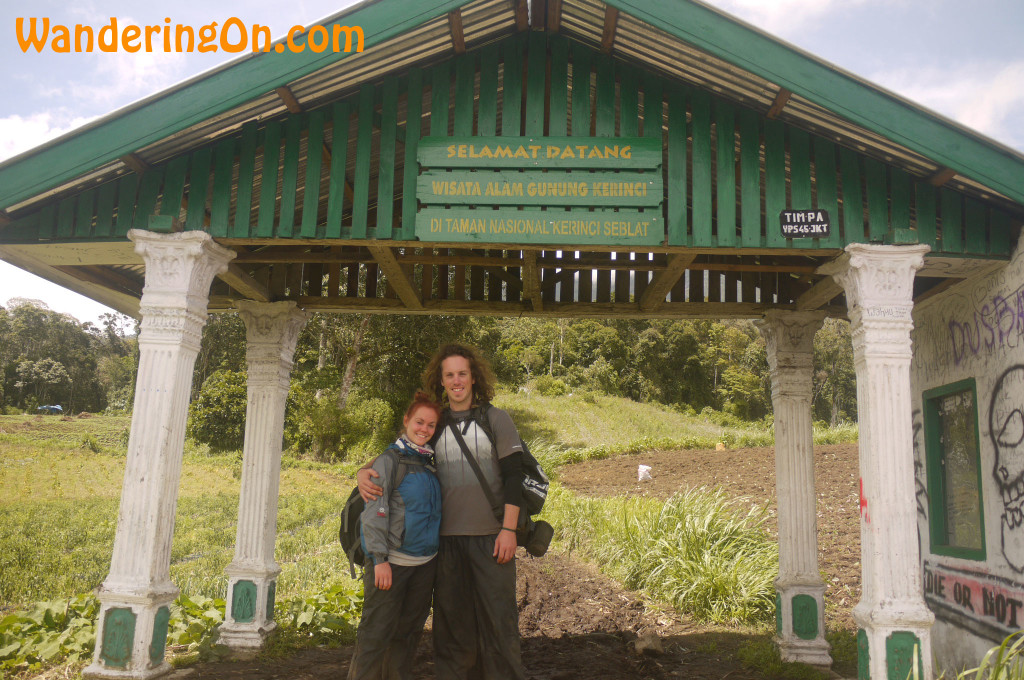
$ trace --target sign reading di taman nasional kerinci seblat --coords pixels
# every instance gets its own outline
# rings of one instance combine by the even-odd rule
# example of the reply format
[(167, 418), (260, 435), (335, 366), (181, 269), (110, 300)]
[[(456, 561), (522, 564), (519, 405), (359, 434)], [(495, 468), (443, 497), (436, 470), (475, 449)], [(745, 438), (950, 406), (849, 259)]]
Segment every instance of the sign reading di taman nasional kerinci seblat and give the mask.
[(416, 219), (416, 236), (423, 241), (645, 246), (662, 244), (664, 235), (661, 206), (663, 198), (660, 139), (640, 138), (522, 137), (427, 137), (421, 140), (417, 152), (421, 170), (416, 193), (421, 206)]

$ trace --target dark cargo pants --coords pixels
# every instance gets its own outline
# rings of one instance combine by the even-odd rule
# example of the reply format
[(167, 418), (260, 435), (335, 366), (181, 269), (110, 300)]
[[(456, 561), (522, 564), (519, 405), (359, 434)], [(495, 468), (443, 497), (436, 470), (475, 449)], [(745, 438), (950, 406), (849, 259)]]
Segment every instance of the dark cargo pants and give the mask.
[(433, 629), (436, 680), (524, 680), (525, 674), (521, 659), (516, 592), (516, 574), (515, 559), (501, 566), (493, 556), (495, 536), (441, 536), (435, 588)]
[(419, 566), (401, 566), (392, 564), (392, 587), (386, 591), (377, 589), (374, 584), (374, 570), (372, 561), (368, 560), (364, 570), (364, 600), (362, 617), (358, 628), (356, 648), (350, 666), (348, 680), (412, 680), (413, 661), (430, 607), (437, 562), (437, 558)]

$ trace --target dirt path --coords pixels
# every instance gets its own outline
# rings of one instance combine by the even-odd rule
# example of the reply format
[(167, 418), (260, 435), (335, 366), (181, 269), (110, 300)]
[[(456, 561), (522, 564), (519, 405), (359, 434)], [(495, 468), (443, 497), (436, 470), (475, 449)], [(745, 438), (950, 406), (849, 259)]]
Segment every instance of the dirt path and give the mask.
[[(536, 560), (520, 551), (518, 589), (523, 655), (528, 677), (534, 680), (669, 680), (675, 678), (761, 680), (766, 676), (742, 666), (735, 655), (740, 646), (769, 637), (764, 634), (700, 626), (619, 586), (590, 565), (554, 552)], [(561, 483), (580, 494), (594, 495), (637, 493), (666, 497), (684, 487), (721, 486), (736, 497), (769, 504), (774, 515), (774, 453), (768, 448), (718, 452), (710, 451), (656, 452), (577, 465), (561, 470)], [(859, 592), (859, 544), (856, 483), (857, 455), (856, 445), (824, 446), (815, 451), (822, 571), (827, 575), (827, 611), (830, 627), (852, 628), (849, 612)], [(198, 664), (178, 672), (178, 676), (201, 680), (242, 678), (246, 680), (344, 678), (352, 647), (311, 649), (282, 660)], [(433, 679), (429, 632), (417, 656), (416, 679)], [(637, 483), (636, 468), (641, 463), (652, 466), (654, 480)], [(647, 652), (637, 651), (644, 646), (655, 647)]]
[[(667, 680), (678, 678), (748, 680), (763, 680), (764, 676), (743, 668), (735, 658), (736, 647), (755, 636), (724, 629), (709, 629), (681, 620), (679, 616), (648, 603), (603, 575), (594, 567), (552, 552), (540, 560), (520, 555), (518, 586), (523, 657), (528, 677), (534, 680)], [(247, 680), (344, 678), (353, 649), (348, 646), (335, 649), (311, 649), (289, 658), (264, 661), (205, 663), (178, 671), (176, 677), (197, 680), (230, 679)], [(433, 680), (429, 630), (417, 655), (416, 679)], [(653, 651), (638, 652), (638, 645), (655, 645)]]

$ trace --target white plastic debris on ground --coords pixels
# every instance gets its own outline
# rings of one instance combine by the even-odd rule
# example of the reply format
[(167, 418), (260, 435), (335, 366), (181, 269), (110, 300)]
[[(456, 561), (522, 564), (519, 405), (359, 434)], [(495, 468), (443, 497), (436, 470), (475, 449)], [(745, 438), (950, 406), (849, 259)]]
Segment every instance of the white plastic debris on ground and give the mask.
[(638, 467), (637, 475), (638, 473), (638, 481), (652, 481), (651, 470), (652, 470), (651, 466), (641, 464)]

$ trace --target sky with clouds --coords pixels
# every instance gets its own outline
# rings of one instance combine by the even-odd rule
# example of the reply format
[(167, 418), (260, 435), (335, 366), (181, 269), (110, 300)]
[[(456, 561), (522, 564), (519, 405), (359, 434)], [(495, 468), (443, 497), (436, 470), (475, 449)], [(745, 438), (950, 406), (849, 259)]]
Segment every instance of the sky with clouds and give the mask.
[[(1024, 23), (1024, 3), (1020, 0), (796, 0), (712, 0), (710, 4), (789, 43), (1024, 153), (1024, 41), (1019, 36)], [(89, 24), (97, 29), (116, 16), (120, 24), (163, 25), (165, 19), (197, 27), (234, 16), (249, 26), (257, 23), (270, 26), (276, 39), (294, 25), (310, 25), (354, 3), (349, 0), (220, 0), (177, 0), (171, 14), (156, 4), (144, 8), (137, 0), (36, 0), (32, 3), (8, 1), (0, 4), (0, 28), (8, 38), (0, 41), (0, 88), (8, 94), (0, 108), (0, 161), (20, 153), (70, 130), (226, 61), (230, 54), (139, 53), (23, 53), (16, 38), (17, 18), (48, 18), (53, 24)], [(0, 262), (0, 306), (13, 296), (41, 299), (52, 309), (93, 321), (109, 309)]]

